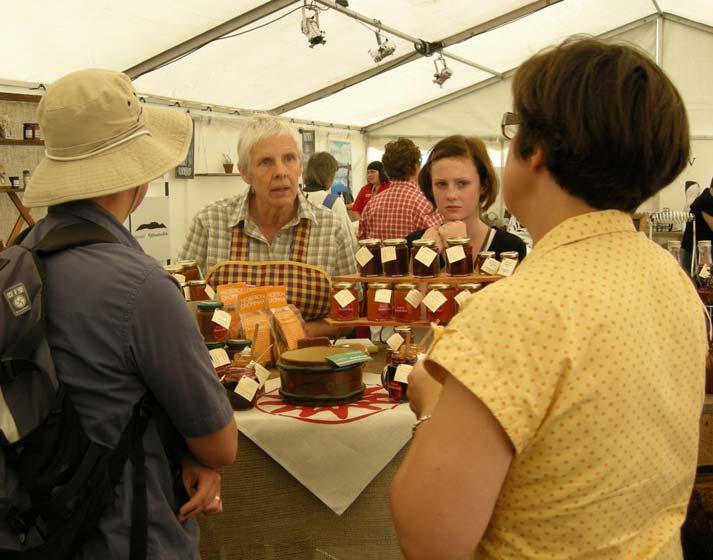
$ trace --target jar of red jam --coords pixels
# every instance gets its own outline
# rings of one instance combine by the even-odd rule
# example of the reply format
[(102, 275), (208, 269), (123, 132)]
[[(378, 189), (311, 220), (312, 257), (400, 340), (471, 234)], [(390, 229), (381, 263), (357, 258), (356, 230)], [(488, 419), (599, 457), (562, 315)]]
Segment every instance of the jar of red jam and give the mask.
[[(420, 320), (420, 307), (421, 295), (418, 291), (415, 283), (398, 283), (394, 286), (393, 297), (393, 316), (396, 321), (408, 323)], [(417, 297), (413, 297), (412, 290)]]
[(455, 314), (456, 310), (455, 296), (457, 289), (453, 284), (439, 284), (434, 283), (429, 285), (429, 291), (423, 299), (424, 312), (427, 320), (433, 322), (437, 322), (442, 325), (447, 324)]
[(357, 291), (353, 283), (341, 282), (332, 284), (330, 300), (331, 305), (330, 312), (330, 316), (333, 320), (340, 321), (347, 321), (359, 319), (359, 304)]
[(470, 238), (448, 238), (446, 241), (445, 257), (446, 261), (447, 271), (450, 276), (466, 276), (473, 274), (473, 266), (472, 247), (470, 244)]
[(201, 280), (202, 276), (200, 271), (197, 265), (197, 261), (193, 260), (180, 260), (177, 264), (183, 267), (183, 271), (182, 273), (187, 281)]
[(412, 241), (412, 272), (414, 276), (422, 278), (428, 278), (437, 276), (440, 272), (440, 261), (436, 239), (424, 238)]
[(482, 251), (477, 254), (475, 265), (475, 273), (483, 275), (492, 275), (497, 274), (500, 264), (496, 257), (496, 253), (493, 251)]
[(367, 290), (367, 318), (372, 321), (388, 321), (393, 319), (393, 305), (392, 301), (393, 293), (391, 289), (391, 284), (385, 283), (369, 283)]
[(380, 251), (381, 240), (377, 239), (363, 239), (358, 242), (360, 247), (355, 254), (360, 275), (365, 277), (372, 276), (380, 276), (382, 273), (382, 267)]
[(500, 261), (500, 265), (497, 274), (503, 276), (511, 276), (519, 263), (519, 253), (516, 251), (507, 251), (499, 253)]
[(186, 282), (188, 286), (190, 294), (190, 301), (200, 301), (211, 300), (210, 296), (206, 293), (206, 289), (207, 285), (205, 280), (194, 280)]
[(409, 272), (409, 251), (406, 239), (401, 238), (385, 239), (380, 250), (381, 256), (381, 261), (384, 275), (391, 277), (406, 276)]
[(260, 385), (251, 400), (249, 400), (235, 391), (244, 376), (259, 384), (260, 382), (252, 366), (245, 366), (241, 367), (235, 366), (230, 366), (226, 372), (222, 383), (226, 390), (227, 395), (233, 410), (242, 410), (252, 408), (257, 399), (265, 393), (264, 385)]
[(200, 331), (206, 342), (221, 342), (227, 340), (228, 329), (217, 323), (213, 319), (216, 310), (222, 310), (223, 306), (223, 302), (210, 300), (212, 301), (200, 301), (197, 305), (196, 316)]

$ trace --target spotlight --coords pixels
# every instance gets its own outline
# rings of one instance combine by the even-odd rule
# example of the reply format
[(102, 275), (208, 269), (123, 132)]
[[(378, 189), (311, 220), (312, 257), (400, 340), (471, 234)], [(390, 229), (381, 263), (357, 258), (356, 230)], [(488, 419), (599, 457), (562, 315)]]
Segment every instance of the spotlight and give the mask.
[[(434, 59), (434, 64), (436, 71), (434, 74), (433, 82), (442, 87), (445, 82), (453, 76), (453, 72), (447, 65), (445, 60), (440, 53), (438, 58)], [(442, 67), (439, 67), (439, 61), (442, 65)]]
[(396, 49), (395, 45), (388, 40), (384, 38), (379, 31), (375, 31), (375, 33), (378, 45), (376, 49), (369, 49), (369, 53), (372, 57), (375, 63), (378, 63), (385, 58), (393, 54)]
[[(307, 36), (311, 48), (317, 45), (326, 43), (325, 32), (319, 28), (319, 9), (313, 5), (308, 6), (305, 4), (302, 8), (302, 13), (301, 30), (303, 34)], [(309, 11), (312, 15), (308, 15)]]

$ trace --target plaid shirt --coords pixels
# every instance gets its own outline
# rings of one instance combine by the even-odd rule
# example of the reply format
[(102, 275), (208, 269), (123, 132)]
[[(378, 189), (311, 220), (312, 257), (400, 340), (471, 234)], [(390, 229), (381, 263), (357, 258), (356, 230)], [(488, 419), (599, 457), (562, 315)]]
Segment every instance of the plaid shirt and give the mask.
[(359, 239), (372, 238), (382, 239), (401, 238), (414, 231), (442, 224), (443, 218), (433, 207), (415, 183), (411, 181), (392, 181), (390, 187), (371, 199), (364, 208), (359, 225)]
[(357, 270), (353, 247), (339, 219), (326, 209), (316, 208), (307, 201), (302, 194), (298, 193), (298, 210), (295, 217), (281, 228), (270, 244), (249, 215), (247, 193), (212, 203), (201, 210), (194, 218), (178, 259), (195, 259), (204, 273), (212, 266), (222, 261), (230, 260), (230, 249), (233, 227), (243, 220), (245, 233), (249, 238), (250, 261), (267, 261), (290, 260), (292, 243), (296, 226), (303, 217), (312, 221), (306, 263), (322, 268), (329, 276), (355, 274)]

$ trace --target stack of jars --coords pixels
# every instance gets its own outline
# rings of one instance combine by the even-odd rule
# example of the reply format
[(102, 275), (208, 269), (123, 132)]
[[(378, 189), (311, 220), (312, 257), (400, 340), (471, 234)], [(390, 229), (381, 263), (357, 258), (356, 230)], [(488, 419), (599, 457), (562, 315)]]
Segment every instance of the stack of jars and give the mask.
[(177, 279), (182, 288), (186, 301), (201, 301), (210, 300), (213, 294), (209, 294), (207, 290), (208, 287), (195, 260), (180, 260), (175, 264), (169, 265), (165, 265), (164, 269)]

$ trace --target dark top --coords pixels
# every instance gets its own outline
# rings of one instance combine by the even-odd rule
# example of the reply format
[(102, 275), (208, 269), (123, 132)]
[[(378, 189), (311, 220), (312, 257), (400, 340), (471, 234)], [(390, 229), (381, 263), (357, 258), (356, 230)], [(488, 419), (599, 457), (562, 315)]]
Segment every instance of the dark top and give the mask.
[[(690, 212), (695, 215), (696, 235), (696, 240), (713, 240), (713, 232), (703, 217), (703, 212), (713, 216), (713, 197), (708, 187), (691, 203)], [(684, 250), (691, 252), (695, 248), (692, 246), (693, 236), (693, 222), (687, 222), (681, 245)]]
[[(490, 229), (494, 229), (495, 233), (489, 246), (484, 249), (498, 253), (510, 251), (517, 251), (519, 255), (520, 262), (527, 256), (527, 247), (524, 241), (516, 235), (494, 228)], [(421, 229), (410, 234), (406, 238), (410, 248), (413, 241), (422, 238), (427, 229)]]
[[(46, 295), (47, 337), (59, 375), (65, 384), (89, 438), (106, 446), (115, 447), (134, 406), (149, 388), (183, 437), (198, 437), (214, 433), (227, 425), (233, 414), (224, 390), (219, 384), (195, 319), (188, 309), (177, 282), (153, 258), (145, 254), (138, 243), (114, 216), (92, 201), (78, 201), (51, 207), (46, 218), (39, 221), (27, 237), (28, 242), (35, 241), (52, 229), (78, 222), (89, 221), (104, 227), (119, 241), (69, 249), (44, 259), (47, 274)], [(179, 524), (176, 514), (180, 505), (173, 493), (172, 479), (166, 456), (154, 422), (150, 421), (144, 439), (147, 471), (148, 527), (147, 559), (199, 559), (198, 528), (194, 519)], [(132, 495), (132, 469), (128, 460), (113, 501), (102, 517), (76, 559), (128, 559)]]

